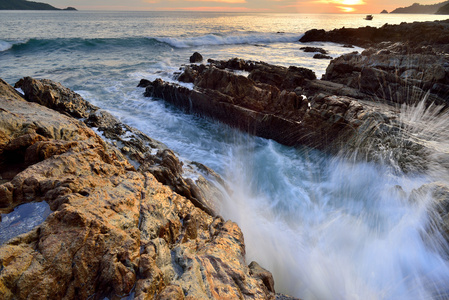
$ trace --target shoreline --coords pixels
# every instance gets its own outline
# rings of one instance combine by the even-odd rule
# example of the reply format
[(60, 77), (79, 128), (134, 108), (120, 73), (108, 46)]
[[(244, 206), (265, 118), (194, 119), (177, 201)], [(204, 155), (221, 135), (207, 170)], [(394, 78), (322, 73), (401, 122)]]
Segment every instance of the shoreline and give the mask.
[[(172, 150), (137, 130), (122, 123), (109, 113), (90, 104), (72, 91), (53, 81), (24, 78), (16, 84), (25, 92), (25, 99), (3, 81), (0, 97), (1, 132), (0, 155), (3, 172), (14, 168), (6, 162), (12, 161), (17, 171), (2, 179), (7, 181), (0, 185), (1, 211), (9, 211), (18, 205), (38, 200), (48, 202), (53, 212), (41, 225), (0, 245), (0, 295), (5, 299), (35, 297), (99, 298), (132, 295), (139, 299), (157, 294), (160, 299), (237, 297), (263, 299), (287, 299), (276, 293), (272, 274), (256, 263), (246, 263), (243, 235), (237, 224), (225, 220), (216, 213), (213, 201), (220, 201), (220, 193), (206, 177), (223, 184), (223, 180), (214, 171), (199, 163), (183, 164)], [(400, 170), (412, 173), (425, 170), (436, 154), (442, 164), (449, 159), (422, 142), (423, 137), (414, 138), (407, 130), (411, 125), (397, 118), (402, 99), (391, 97), (375, 83), (381, 78), (395, 94), (406, 94), (410, 84), (425, 88), (429, 83), (442, 85), (439, 89), (433, 89), (431, 100), (447, 105), (449, 94), (440, 93), (448, 84), (448, 68), (438, 59), (448, 59), (429, 47), (418, 53), (415, 47), (391, 41), (381, 48), (365, 50), (363, 54), (348, 54), (331, 61), (325, 80), (318, 80), (307, 70), (300, 68), (287, 68), (236, 59), (227, 61), (210, 61), (208, 66), (186, 65), (178, 80), (194, 83), (195, 91), (159, 81), (141, 83), (148, 96), (163, 98), (188, 110), (225, 121), (229, 120), (238, 127), (268, 138), (278, 134), (273, 126), (284, 125), (281, 139), (287, 136), (286, 143), (337, 149), (367, 149), (359, 155), (375, 160), (385, 153), (394, 153)], [(422, 187), (421, 191), (438, 194), (443, 230), (447, 230), (447, 218), (449, 186), (431, 184)], [(412, 55), (420, 56), (421, 66), (402, 70), (400, 75), (392, 76), (384, 62)], [(431, 63), (443, 66), (443, 70), (433, 67), (434, 75), (425, 79), (419, 73)], [(183, 176), (186, 169), (199, 175), (197, 181)], [(232, 70), (245, 70), (251, 74), (247, 77), (236, 75)], [(396, 137), (402, 140), (403, 144), (393, 144)], [(422, 92), (416, 91), (417, 98), (422, 98)]]

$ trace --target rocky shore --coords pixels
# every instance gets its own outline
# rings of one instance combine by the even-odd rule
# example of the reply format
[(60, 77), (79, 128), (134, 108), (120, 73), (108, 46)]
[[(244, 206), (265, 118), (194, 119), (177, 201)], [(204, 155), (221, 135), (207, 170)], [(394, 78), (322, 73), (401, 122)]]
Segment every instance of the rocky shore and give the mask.
[(5, 82), (0, 80), (0, 155), (2, 183), (0, 187), (0, 213), (8, 213), (21, 204), (43, 201), (47, 202), (52, 212), (44, 222), (29, 232), (11, 239), (0, 246), (0, 299), (119, 299), (128, 296), (138, 299), (272, 299), (276, 298), (272, 275), (255, 262), (245, 262), (245, 248), (243, 234), (237, 225), (218, 216), (214, 207), (222, 196), (211, 181), (220, 182), (220, 177), (207, 167), (197, 163), (182, 163), (172, 151), (137, 130), (119, 122), (114, 116), (91, 105), (74, 92), (52, 81), (24, 78), (15, 85), (23, 90), (24, 97)]
[[(178, 81), (193, 84), (193, 89), (159, 80), (152, 81), (142, 80), (138, 86), (146, 88), (145, 95), (149, 97), (161, 98), (191, 113), (197, 113), (220, 121), (255, 135), (270, 139), (289, 146), (309, 146), (333, 153), (349, 152), (368, 160), (387, 160), (389, 156), (403, 171), (414, 171), (427, 168), (428, 163), (427, 156), (435, 150), (408, 129), (414, 125), (399, 116), (402, 103), (413, 107), (422, 101), (428, 106), (432, 104), (446, 107), (449, 102), (449, 58), (445, 49), (449, 46), (449, 21), (445, 21), (392, 25), (386, 25), (380, 28), (367, 27), (355, 29), (340, 29), (327, 32), (323, 30), (310, 30), (301, 38), (301, 42), (316, 41), (328, 41), (367, 47), (372, 46), (361, 53), (356, 52), (344, 55), (331, 61), (322, 80), (318, 80), (312, 71), (297, 67), (279, 67), (262, 62), (244, 61), (238, 58), (225, 61), (208, 60), (208, 64), (194, 64), (182, 66), (180, 74), (174, 74)], [(242, 75), (242, 71), (247, 72), (247, 76)]]
[[(244, 237), (237, 224), (223, 219), (219, 214), (220, 202), (227, 192), (226, 183), (212, 170), (197, 162), (183, 161), (162, 143), (123, 123), (109, 113), (90, 104), (77, 94), (56, 82), (25, 77), (15, 84), (24, 95), (0, 79), (0, 213), (8, 214), (18, 206), (34, 202), (46, 202), (52, 212), (43, 222), (27, 233), (16, 236), (0, 245), (0, 299), (122, 299), (126, 297), (143, 299), (294, 299), (275, 292), (275, 282), (270, 272), (255, 262), (246, 262)], [(318, 80), (312, 71), (304, 68), (275, 66), (263, 62), (245, 61), (237, 58), (226, 61), (207, 60), (207, 64), (199, 63), (199, 52), (193, 64), (181, 66), (181, 72), (172, 75), (182, 84), (142, 79), (139, 84), (150, 101), (162, 99), (187, 111), (215, 119), (255, 135), (275, 140), (289, 146), (310, 147), (356, 159), (381, 161), (398, 170), (413, 173), (436, 169), (449, 176), (449, 158), (444, 137), (436, 139), (437, 134), (449, 129), (441, 121), (435, 129), (428, 125), (439, 116), (445, 116), (449, 100), (449, 59), (447, 54), (449, 21), (417, 24), (386, 25), (381, 28), (340, 29), (329, 32), (313, 30), (305, 34), (303, 39), (344, 43), (367, 47), (362, 53), (351, 53), (332, 60), (323, 78)], [(429, 233), (438, 228), (449, 234), (449, 187), (445, 181), (426, 184), (413, 192), (412, 196), (431, 195), (436, 202), (430, 213), (434, 221)]]

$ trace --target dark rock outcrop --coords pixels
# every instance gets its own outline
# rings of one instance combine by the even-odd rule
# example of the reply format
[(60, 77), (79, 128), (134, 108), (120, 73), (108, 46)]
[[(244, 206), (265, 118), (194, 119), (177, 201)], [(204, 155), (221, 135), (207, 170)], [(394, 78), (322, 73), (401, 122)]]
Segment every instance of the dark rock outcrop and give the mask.
[(300, 40), (301, 42), (324, 41), (346, 44), (351, 44), (366, 48), (371, 47), (376, 47), (379, 43), (386, 42), (394, 43), (399, 42), (408, 43), (411, 51), (420, 51), (421, 47), (430, 45), (442, 52), (448, 52), (447, 46), (449, 38), (449, 20), (443, 21), (425, 22), (403, 23), (396, 25), (390, 25), (386, 24), (379, 28), (369, 26), (358, 28), (346, 28), (336, 29), (329, 31), (314, 29), (307, 31)]
[[(274, 299), (273, 280), (270, 273), (253, 262), (249, 267), (245, 261), (245, 247), (242, 233), (235, 223), (207, 213), (188, 199), (176, 193), (150, 173), (151, 161), (145, 161), (149, 166), (137, 172), (120, 150), (103, 140), (82, 122), (66, 115), (77, 110), (71, 103), (63, 114), (34, 103), (27, 102), (8, 85), (0, 80), (0, 162), (3, 169), (9, 155), (16, 154), (16, 161), (25, 162), (20, 170), (0, 185), (1, 212), (6, 212), (21, 203), (46, 200), (53, 212), (43, 223), (31, 231), (16, 237), (0, 246), (0, 299), (118, 299), (132, 295), (136, 299), (205, 299), (216, 298), (239, 299)], [(181, 171), (176, 158), (170, 150), (161, 150), (160, 161), (153, 162), (165, 168), (167, 176), (175, 176)], [(52, 95), (61, 95), (56, 91), (51, 91)], [(95, 122), (104, 121), (99, 117)]]
[(196, 63), (201, 62), (203, 61), (203, 57), (200, 53), (196, 52), (190, 57), (190, 60), (189, 58), (190, 63)]
[[(185, 66), (185, 72), (195, 73), (193, 90), (160, 80), (155, 80), (146, 88), (145, 96), (161, 98), (191, 113), (197, 113), (223, 122), (229, 125), (258, 136), (275, 140), (285, 145), (296, 146), (304, 145), (336, 153), (342, 150), (346, 153), (355, 153), (360, 157), (376, 160), (384, 160), (386, 156), (394, 157), (398, 168), (409, 171), (426, 168), (425, 159), (427, 148), (404, 129), (397, 117), (398, 112), (397, 107), (388, 105), (385, 101), (372, 101), (372, 95), (359, 89), (335, 82), (314, 79), (309, 73), (301, 69), (272, 66), (265, 63), (246, 62), (242, 60), (235, 59), (227, 61), (217, 61), (209, 60), (210, 66)], [(247, 77), (234, 73), (233, 70), (244, 70), (250, 72)], [(395, 143), (386, 141), (386, 139), (400, 141)]]
[(421, 53), (410, 54), (410, 47), (401, 43), (385, 46), (382, 50), (371, 49), (366, 50), (360, 54), (356, 53), (347, 54), (333, 60), (328, 67), (323, 79), (348, 86), (380, 99), (396, 103), (416, 103), (425, 98), (428, 102), (443, 105), (449, 105), (449, 58), (445, 55), (440, 55), (435, 52), (432, 47), (421, 48)]
[[(356, 29), (345, 28), (327, 32), (323, 30), (310, 30), (300, 41), (325, 41), (366, 45), (375, 44), (376, 48), (369, 48), (361, 54), (354, 52), (332, 60), (322, 80), (317, 80), (310, 70), (294, 67), (287, 68), (238, 59), (223, 61), (208, 60), (209, 65), (185, 66), (178, 80), (193, 83), (193, 89), (187, 88), (157, 80), (148, 85), (145, 92), (145, 96), (161, 98), (189, 112), (196, 113), (215, 119), (255, 135), (274, 140), (286, 145), (295, 146), (305, 145), (334, 153), (341, 152), (365, 159), (394, 162), (396, 168), (406, 171), (426, 170), (428, 153), (441, 152), (426, 141), (429, 137), (416, 134), (414, 125), (400, 115), (400, 106), (405, 103), (412, 108), (422, 102), (425, 106), (440, 105), (447, 107), (449, 103), (449, 63), (447, 55), (443, 52), (449, 45), (449, 20), (442, 21), (392, 25), (385, 25), (380, 28), (367, 27)], [(235, 70), (249, 72), (248, 76), (243, 76)]]
[(303, 50), (305, 52), (317, 52), (323, 54), (328, 54), (328, 51), (322, 48), (316, 47), (311, 47), (307, 46), (309, 47), (301, 47), (300, 50)]
[(330, 56), (319, 53), (316, 54), (312, 57), (315, 59), (334, 59)]

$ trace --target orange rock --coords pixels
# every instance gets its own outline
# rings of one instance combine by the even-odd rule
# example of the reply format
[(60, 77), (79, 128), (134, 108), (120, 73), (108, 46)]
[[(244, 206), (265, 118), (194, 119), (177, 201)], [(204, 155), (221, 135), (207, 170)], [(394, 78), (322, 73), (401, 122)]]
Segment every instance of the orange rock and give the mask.
[[(8, 210), (23, 203), (33, 201), (46, 201), (54, 211), (43, 223), (30, 232), (16, 237), (0, 246), (0, 299), (100, 299), (104, 297), (118, 299), (132, 294), (137, 299), (205, 299), (213, 297), (227, 299), (274, 299), (274, 292), (264, 285), (268, 275), (253, 271), (246, 265), (243, 235), (236, 224), (211, 215), (155, 178), (152, 174), (144, 169), (138, 173), (118, 150), (103, 141), (81, 122), (33, 103), (3, 98), (0, 85), (0, 130), (9, 141), (0, 143), (0, 161), (5, 167), (7, 155), (11, 150), (6, 145), (17, 145), (25, 150), (16, 157), (22, 166), (13, 177), (0, 185), (1, 205)], [(167, 177), (180, 172), (177, 158), (168, 151), (162, 158), (161, 165), (167, 168)]]

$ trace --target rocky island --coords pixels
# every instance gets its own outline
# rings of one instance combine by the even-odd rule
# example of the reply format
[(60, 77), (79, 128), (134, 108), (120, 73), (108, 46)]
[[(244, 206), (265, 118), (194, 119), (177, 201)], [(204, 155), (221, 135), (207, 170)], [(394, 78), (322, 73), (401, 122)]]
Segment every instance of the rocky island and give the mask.
[(436, 13), (437, 14), (449, 14), (449, 3), (445, 4), (444, 6), (440, 7)]
[[(227, 191), (226, 183), (212, 170), (197, 162), (181, 162), (175, 153), (164, 145), (120, 121), (109, 113), (87, 102), (79, 95), (56, 82), (25, 77), (15, 84), (22, 93), (0, 80), (0, 212), (4, 214), (25, 203), (44, 202), (52, 212), (44, 221), (28, 232), (6, 239), (0, 246), (0, 299), (121, 299), (125, 297), (142, 299), (293, 299), (276, 293), (272, 274), (256, 262), (246, 262), (244, 237), (237, 224), (220, 216), (217, 207)], [(330, 41), (367, 47), (362, 53), (351, 53), (332, 60), (322, 80), (318, 79), (312, 71), (304, 68), (275, 66), (263, 62), (245, 61), (237, 58), (224, 61), (209, 59), (207, 64), (194, 63), (182, 66), (176, 77), (179, 82), (194, 84), (191, 88), (159, 79), (152, 81), (142, 79), (139, 85), (146, 96), (167, 101), (189, 112), (212, 118), (259, 136), (273, 139), (290, 146), (305, 145), (334, 153), (372, 160), (398, 162), (393, 167), (406, 172), (415, 172), (433, 168), (449, 171), (449, 155), (440, 148), (430, 129), (423, 130), (426, 125), (403, 116), (402, 103), (433, 111), (433, 115), (444, 114), (449, 102), (449, 59), (444, 51), (448, 48), (449, 21), (403, 24), (394, 27), (345, 29), (331, 31), (313, 30), (304, 34), (303, 41)], [(428, 193), (434, 195), (434, 225), (448, 233), (449, 187), (443, 182), (432, 182), (418, 188), (411, 194)], [(425, 33), (423, 39), (417, 30)]]
[(433, 14), (437, 13), (438, 10), (445, 5), (449, 4), (449, 1), (445, 1), (439, 3), (427, 5), (423, 5), (418, 3), (413, 3), (412, 5), (405, 7), (399, 7), (389, 13), (395, 14), (395, 13), (416, 14)]
[(64, 9), (60, 9), (53, 6), (49, 4), (45, 3), (31, 1), (21, 0), (0, 0), (0, 10), (59, 10), (76, 11), (76, 8), (72, 7), (68, 7)]

